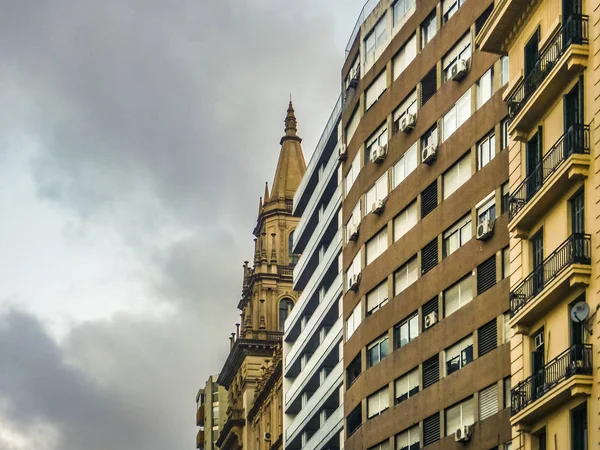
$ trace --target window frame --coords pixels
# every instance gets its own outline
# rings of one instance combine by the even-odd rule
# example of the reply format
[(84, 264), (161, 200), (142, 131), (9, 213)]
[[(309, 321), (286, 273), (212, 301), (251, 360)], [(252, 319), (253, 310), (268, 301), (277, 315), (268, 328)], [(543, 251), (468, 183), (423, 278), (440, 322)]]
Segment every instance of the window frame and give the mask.
[[(388, 332), (384, 334), (367, 345), (367, 368), (373, 367), (384, 359), (388, 356), (390, 352), (389, 345), (389, 337)], [(370, 353), (375, 349), (377, 349), (377, 361), (373, 362), (372, 354)], [(385, 350), (387, 347), (387, 353)]]
[[(453, 434), (460, 428), (464, 426), (473, 425), (475, 422), (476, 416), (474, 396), (470, 396), (456, 404), (449, 407), (444, 410), (444, 421), (446, 430), (445, 436), (449, 436)], [(458, 415), (459, 423), (457, 428), (450, 428), (450, 421), (448, 417), (453, 410), (458, 410), (459, 414)], [(471, 411), (471, 417), (464, 417), (465, 415), (464, 407), (468, 405)]]
[[(419, 278), (419, 274), (418, 259), (416, 255), (415, 255), (404, 263), (399, 268), (394, 271), (394, 295), (398, 295), (409, 287), (416, 282)], [(400, 290), (398, 290), (398, 286), (399, 276), (403, 271), (406, 279), (406, 285)], [(414, 278), (411, 282), (410, 275), (414, 272)]]
[[(469, 333), (469, 335), (444, 350), (444, 372), (446, 377), (460, 370), (475, 360), (474, 349), (474, 342), (473, 335)], [(449, 370), (451, 366), (453, 370)]]
[(384, 69), (373, 81), (367, 88), (365, 91), (365, 111), (367, 111), (371, 108), (377, 103), (379, 99), (387, 89), (387, 73)]
[(437, 10), (435, 7), (432, 12), (424, 19), (420, 26), (421, 36), (421, 49), (424, 49), (427, 44), (435, 37), (438, 31), (437, 22)]
[(351, 313), (346, 320), (346, 340), (347, 342), (355, 332), (360, 325), (362, 321), (362, 306), (360, 301), (353, 309)]
[[(393, 241), (396, 242), (405, 235), (413, 228), (418, 224), (419, 220), (418, 209), (418, 205), (417, 200), (414, 200), (397, 215), (393, 220)], [(413, 217), (408, 214), (414, 212), (414, 223), (408, 221)], [(404, 232), (398, 235), (398, 227), (399, 229), (401, 224)], [(399, 222), (402, 217), (402, 223)]]
[[(420, 431), (419, 423), (409, 428), (397, 433), (394, 437), (395, 450), (416, 450), (421, 448)], [(406, 441), (408, 445), (404, 447), (400, 447), (398, 441), (404, 435), (406, 435)], [(415, 444), (417, 445), (415, 448)]]
[(415, 142), (400, 158), (394, 165), (391, 170), (392, 176), (392, 190), (398, 187), (418, 166), (418, 158), (417, 143)]
[(478, 226), (486, 219), (492, 221), (496, 219), (497, 217), (496, 211), (495, 192), (493, 192), (479, 203), (476, 208), (477, 226)]
[[(451, 137), (471, 116), (473, 114), (471, 102), (471, 90), (469, 87), (465, 92), (457, 101), (441, 118), (442, 128), (442, 143)], [(468, 113), (465, 117), (465, 113), (462, 108), (468, 107)]]
[[(387, 277), (385, 280), (376, 286), (376, 287), (366, 294), (366, 316), (368, 317), (372, 315), (384, 306), (388, 302), (389, 298), (388, 282)], [(370, 298), (375, 299), (376, 303), (374, 306), (370, 307)]]
[[(365, 65), (368, 70), (377, 59), (377, 52), (386, 40), (388, 32), (387, 29), (387, 16), (383, 15), (364, 39), (365, 57)], [(373, 39), (372, 49), (369, 41), (372, 37)]]
[[(367, 397), (367, 421), (382, 414), (390, 408), (389, 399), (389, 388), (386, 384), (386, 386), (380, 389)], [(377, 412), (371, 413), (370, 405), (375, 396), (378, 404)]]
[[(394, 404), (397, 405), (419, 393), (420, 391), (419, 368), (416, 367), (398, 378), (394, 382)], [(398, 389), (400, 385), (402, 389)]]
[[(442, 182), (443, 200), (446, 200), (470, 179), (472, 175), (471, 158), (471, 152), (469, 151), (452, 165), (442, 176)], [(450, 182), (454, 180), (454, 184)]]
[[(467, 275), (459, 280), (451, 286), (443, 291), (442, 295), (443, 299), (444, 314), (444, 318), (448, 317), (453, 313), (457, 311), (470, 302), (474, 299), (475, 295), (475, 290), (473, 284), (473, 276), (471, 272)], [(458, 288), (458, 307), (452, 311), (448, 312), (447, 296), (452, 290)], [(470, 289), (471, 297), (466, 301), (467, 296), (463, 298), (463, 289), (467, 288), (468, 286), (468, 290), (465, 290), (465, 295)]]
[(494, 71), (492, 66), (490, 69), (483, 74), (476, 84), (477, 97), (476, 98), (476, 109), (480, 108), (488, 101), (489, 101), (494, 94)]
[[(480, 170), (492, 161), (496, 155), (496, 146), (495, 131), (492, 131), (477, 143), (477, 170)], [(486, 152), (488, 158), (483, 158)], [(486, 146), (487, 143), (487, 152), (484, 151)]]
[[(472, 239), (473, 235), (473, 230), (471, 214), (470, 211), (449, 228), (443, 232), (442, 236), (443, 250), (443, 257), (446, 258), (452, 254)], [(457, 240), (457, 246), (449, 252), (448, 245), (451, 243), (451, 239), (456, 236)], [(469, 230), (467, 234), (466, 230)], [(465, 232), (463, 236), (463, 231)]]
[(395, 80), (407, 69), (410, 64), (415, 58), (418, 53), (418, 44), (416, 34), (415, 32), (405, 43), (393, 58), (392, 63), (392, 79)]
[[(365, 243), (366, 265), (367, 266), (371, 264), (382, 254), (387, 250), (388, 246), (388, 234), (387, 225), (381, 229), (381, 230)], [(372, 250), (369, 250), (370, 246), (371, 245), (371, 249), (375, 250), (375, 254), (371, 254)], [(375, 248), (372, 247), (375, 244)]]
[(449, 81), (451, 78), (451, 70), (453, 65), (460, 59), (464, 59), (467, 61), (471, 61), (473, 45), (470, 31), (465, 33), (453, 47), (442, 59), (442, 74), (443, 82)]
[[(409, 344), (412, 340), (416, 338), (420, 335), (419, 322), (419, 315), (417, 310), (411, 314), (395, 325), (393, 330), (394, 342), (394, 350), (399, 349)], [(403, 331), (406, 331), (407, 340), (403, 343)]]
[(389, 194), (388, 181), (388, 173), (386, 170), (382, 175), (368, 190), (365, 195), (365, 209), (369, 208), (368, 209), (369, 213), (373, 212), (375, 203), (381, 200), (385, 200)]
[(406, 96), (398, 107), (394, 111), (392, 115), (392, 122), (393, 126), (394, 134), (399, 132), (400, 123), (403, 117), (407, 114), (411, 114), (416, 115), (418, 111), (418, 99), (417, 92), (416, 88)]

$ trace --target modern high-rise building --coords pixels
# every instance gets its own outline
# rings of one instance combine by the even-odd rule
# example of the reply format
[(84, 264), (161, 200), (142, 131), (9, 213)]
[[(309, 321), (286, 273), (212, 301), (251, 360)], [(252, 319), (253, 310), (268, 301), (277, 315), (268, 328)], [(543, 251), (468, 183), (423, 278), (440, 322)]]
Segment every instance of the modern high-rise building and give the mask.
[(510, 66), (504, 98), (508, 106), (509, 161), (510, 183), (508, 230), (511, 234), (510, 251), (510, 325), (514, 332), (511, 344), (512, 396), (511, 404), (512, 448), (531, 450), (559, 449), (585, 450), (600, 446), (599, 356), (598, 329), (594, 325), (599, 323), (598, 240), (600, 226), (598, 149), (600, 120), (600, 3), (596, 0), (499, 0), (477, 39), (480, 48), (486, 52), (508, 55)]
[(216, 442), (224, 424), (228, 407), (228, 400), (227, 391), (216, 382), (218, 375), (213, 375), (208, 378), (204, 388), (200, 389), (196, 398), (196, 424), (199, 428), (196, 440), (196, 448), (200, 450), (217, 450)]
[(342, 193), (340, 170), (338, 155), (341, 144), (341, 97), (335, 107), (309, 163), (306, 173), (294, 197), (294, 215), (300, 218), (294, 236), (294, 253), (302, 254), (294, 270), (294, 290), (302, 292), (285, 325), (284, 344), (284, 443), (287, 450), (304, 450), (339, 449), (343, 423), (343, 394), (342, 331), (343, 325), (341, 306), (342, 285), (341, 266), (342, 233), (340, 224)]
[(508, 111), (502, 97), (508, 80), (507, 58), (477, 50), (475, 42), (493, 8), (493, 0), (383, 0), (368, 3), (351, 38), (343, 68), (342, 148), (343, 304), (344, 334), (343, 338), (345, 449), (453, 449), (463, 445), (471, 449), (500, 449), (510, 446), (510, 365), (508, 223)]

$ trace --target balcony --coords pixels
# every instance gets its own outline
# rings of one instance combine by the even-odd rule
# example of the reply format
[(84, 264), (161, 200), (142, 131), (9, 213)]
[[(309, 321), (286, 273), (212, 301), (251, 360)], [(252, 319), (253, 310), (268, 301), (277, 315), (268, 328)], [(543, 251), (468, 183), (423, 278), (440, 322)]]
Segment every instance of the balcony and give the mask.
[(530, 229), (561, 195), (582, 178), (587, 176), (590, 163), (590, 130), (588, 125), (572, 125), (546, 153), (541, 161), (513, 192), (509, 199), (509, 232), (514, 233), (517, 237), (526, 238)]
[(542, 370), (519, 383), (511, 391), (511, 426), (526, 426), (537, 420), (545, 414), (560, 405), (565, 404), (572, 396), (590, 395), (593, 383), (592, 371), (593, 367), (593, 349), (591, 344), (581, 344), (572, 346), (547, 364)]
[(196, 437), (196, 448), (199, 449), (204, 449), (204, 430), (199, 430)]
[(204, 424), (204, 405), (200, 405), (202, 406), (198, 407), (196, 415), (196, 425), (199, 426), (203, 426)]
[(555, 304), (565, 298), (568, 291), (574, 287), (588, 285), (591, 275), (591, 236), (586, 234), (574, 233), (565, 241), (522, 281), (510, 294), (510, 303), (511, 313), (510, 326), (521, 333), (528, 334), (528, 326), (534, 323), (541, 315)]
[(529, 74), (513, 87), (508, 90), (505, 96), (509, 111), (509, 133), (518, 140), (523, 140), (531, 127), (535, 124), (564, 88), (577, 74), (587, 67), (587, 61), (589, 53), (588, 42), (588, 16), (572, 14), (563, 25), (544, 46), (537, 62)]
[(242, 437), (243, 433), (243, 428), (246, 422), (245, 419), (245, 410), (233, 408), (230, 407), (227, 412), (227, 419), (219, 435), (216, 446), (220, 448), (225, 448), (230, 446), (234, 447), (238, 445), (241, 446), (243, 441)]

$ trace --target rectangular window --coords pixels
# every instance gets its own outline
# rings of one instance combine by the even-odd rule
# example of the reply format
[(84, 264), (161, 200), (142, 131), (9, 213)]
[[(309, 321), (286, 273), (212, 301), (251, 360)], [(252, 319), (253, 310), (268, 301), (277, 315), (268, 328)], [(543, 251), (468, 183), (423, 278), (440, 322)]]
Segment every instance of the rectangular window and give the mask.
[(395, 28), (400, 26), (405, 23), (409, 16), (415, 11), (416, 7), (416, 0), (398, 0), (393, 6), (393, 27)]
[(346, 243), (350, 242), (350, 238), (354, 232), (358, 230), (355, 229), (360, 225), (361, 219), (361, 204), (360, 199), (355, 206), (352, 212), (351, 216), (346, 225)]
[(389, 450), (390, 447), (388, 438), (385, 440), (374, 446), (369, 448), (368, 450)]
[(380, 147), (385, 147), (388, 142), (388, 134), (387, 125), (384, 123), (366, 142), (365, 160), (370, 159), (372, 152)]
[(511, 407), (511, 376), (504, 378), (503, 382), (504, 400), (504, 408), (508, 408)]
[(417, 204), (414, 200), (410, 205), (405, 208), (399, 215), (395, 217), (393, 222), (394, 230), (394, 242), (396, 242), (416, 225), (418, 221), (417, 208)]
[(510, 276), (510, 249), (511, 248), (507, 247), (502, 250), (502, 261), (503, 265), (502, 272), (502, 279), (506, 278)]
[(395, 403), (398, 404), (415, 395), (419, 392), (419, 372), (417, 368), (399, 378), (395, 382)]
[(493, 93), (493, 70), (491, 67), (480, 79), (477, 83), (477, 109), (484, 105), (491, 97)]
[(496, 217), (495, 206), (495, 200), (494, 193), (491, 193), (486, 200), (483, 201), (481, 205), (477, 207), (477, 216), (478, 220), (477, 225), (479, 225), (485, 220), (494, 221)]
[(445, 350), (446, 372), (446, 377), (462, 368), (473, 361), (473, 339), (472, 335), (470, 335), (461, 341)]
[(426, 104), (429, 99), (434, 95), (437, 90), (437, 73), (435, 65), (423, 78), (421, 82), (421, 101), (420, 103), (421, 107)]
[(423, 149), (428, 146), (431, 145), (437, 147), (438, 141), (437, 125), (434, 125), (434, 126), (421, 136), (421, 148)]
[(393, 78), (394, 80), (398, 78), (400, 74), (404, 72), (404, 71), (414, 59), (417, 53), (417, 43), (416, 34), (413, 34), (396, 55), (393, 60)]
[(385, 335), (379, 338), (375, 341), (368, 345), (367, 350), (367, 361), (368, 367), (372, 367), (386, 357), (389, 353), (389, 339), (387, 333)]
[(421, 216), (422, 220), (425, 217), (437, 207), (437, 180), (436, 180), (426, 188), (421, 194)]
[(404, 320), (394, 327), (394, 343), (395, 349), (401, 348), (417, 337), (418, 337), (419, 333), (418, 313), (416, 312)]
[(455, 46), (446, 54), (442, 60), (442, 72), (444, 81), (451, 79), (451, 71), (454, 64), (459, 60), (467, 61), (471, 58), (472, 52), (471, 32), (467, 32)]
[(475, 420), (474, 413), (474, 402), (472, 397), (450, 408), (446, 409), (445, 414), (446, 432), (446, 436), (452, 435), (461, 427), (474, 424)]
[(442, 143), (455, 132), (471, 115), (471, 91), (467, 90), (451, 109), (443, 116), (442, 123)]
[(438, 312), (438, 298), (437, 296), (425, 303), (422, 308), (422, 330), (424, 331), (429, 327), (433, 326), (430, 316), (428, 320), (428, 316), (433, 315), (437, 320)]
[(383, 16), (375, 26), (371, 33), (367, 37), (365, 40), (365, 59), (367, 70), (373, 64), (376, 59), (378, 55), (378, 49), (383, 45), (387, 38), (386, 16)]
[(347, 418), (346, 421), (347, 437), (351, 436), (362, 424), (362, 405), (360, 402), (350, 413)]
[(351, 386), (361, 373), (361, 354), (359, 353), (352, 361), (349, 365), (346, 370), (346, 382), (347, 388)]
[(389, 399), (388, 386), (371, 395), (367, 399), (367, 414), (368, 420), (376, 416), (377, 416), (389, 408)]
[(423, 387), (424, 389), (430, 386), (439, 381), (439, 357), (437, 354), (423, 362)]
[(506, 85), (509, 81), (509, 60), (508, 56), (502, 56), (500, 60), (501, 76), (501, 87)]
[(498, 393), (498, 384), (494, 384), (479, 392), (479, 421), (483, 420), (494, 415), (498, 412), (499, 408)]
[(387, 279), (366, 295), (367, 316), (371, 315), (378, 310), (387, 303), (388, 299), (388, 292)]
[(477, 289), (478, 295), (486, 291), (492, 287), (496, 284), (496, 256), (494, 255), (476, 267), (477, 269)]
[(492, 132), (477, 144), (477, 162), (478, 170), (480, 170), (486, 165), (494, 158), (495, 154), (495, 134)]
[(348, 318), (346, 322), (346, 340), (350, 339), (350, 338), (361, 323), (361, 304), (356, 305), (351, 314)]
[(508, 181), (501, 186), (501, 214), (506, 214), (509, 210), (509, 202), (510, 196), (509, 185)]
[(417, 143), (414, 143), (402, 156), (395, 164), (392, 169), (392, 189), (394, 189), (411, 173), (416, 169), (418, 162)]
[(471, 176), (471, 166), (470, 153), (468, 153), (452, 166), (448, 171), (443, 174), (443, 187), (444, 199), (446, 199), (463, 185)]
[(437, 236), (421, 250), (421, 274), (423, 275), (435, 267), (438, 263), (438, 241)]
[(478, 329), (478, 356), (480, 357), (494, 350), (497, 346), (497, 323), (495, 319), (494, 319)]
[(471, 276), (469, 275), (454, 285), (443, 292), (444, 302), (444, 307), (445, 317), (447, 317), (451, 314), (459, 309), (473, 299), (473, 284)]
[(387, 171), (378, 179), (373, 187), (367, 191), (366, 196), (366, 207), (370, 213), (377, 207), (377, 202), (380, 200), (385, 200), (388, 194), (388, 188)]
[(420, 434), (419, 425), (416, 425), (396, 435), (395, 440), (396, 445), (395, 448), (397, 450), (420, 450)]
[(508, 119), (504, 119), (501, 123), (500, 125), (501, 133), (501, 149), (503, 149), (508, 148), (509, 144), (508, 123)]
[(386, 71), (384, 70), (366, 90), (365, 97), (365, 109), (369, 110), (373, 104), (375, 104), (380, 97), (385, 91), (387, 87), (387, 82)]
[(394, 295), (397, 295), (403, 291), (409, 286), (417, 280), (418, 276), (418, 261), (416, 256), (410, 260), (399, 268), (398, 270), (394, 272)]
[(433, 38), (437, 32), (437, 25), (436, 10), (434, 9), (429, 16), (425, 19), (421, 25), (421, 48), (423, 49)]
[(435, 414), (423, 420), (423, 442), (424, 446), (432, 444), (440, 439), (440, 434), (441, 430), (440, 425), (440, 413), (435, 413)]
[(489, 6), (476, 20), (475, 25), (475, 29), (476, 35), (478, 35), (483, 27), (488, 18), (492, 12), (494, 8), (494, 4), (493, 3), (489, 5)]
[(402, 118), (408, 114), (417, 115), (417, 93), (415, 89), (405, 98), (398, 108), (394, 111), (393, 116), (393, 127), (394, 133), (399, 131)]
[(353, 276), (358, 275), (360, 274), (361, 270), (361, 250), (359, 250), (353, 261), (349, 267), (346, 273), (346, 279), (349, 284)]
[(360, 121), (360, 113), (358, 107), (357, 107), (349, 120), (348, 124), (346, 128), (346, 143), (350, 143), (353, 136), (357, 128)]
[(352, 86), (353, 82), (356, 82), (360, 76), (360, 61), (358, 55), (353, 62), (351, 67), (345, 79), (344, 83), (344, 87), (346, 91)]
[(360, 152), (358, 152), (355, 157), (353, 161), (349, 171), (346, 177), (346, 196), (350, 192), (351, 188), (356, 180), (357, 177), (360, 170)]
[(387, 227), (385, 227), (366, 243), (366, 264), (369, 265), (387, 249), (388, 244)]
[(443, 0), (442, 7), (443, 19), (444, 23), (448, 21), (458, 10), (465, 2), (467, 0)]
[(510, 316), (510, 312), (507, 312), (503, 314), (503, 338), (502, 343), (506, 343), (510, 342), (511, 336), (511, 329), (509, 324)]
[(455, 252), (459, 248), (470, 240), (472, 236), (472, 226), (471, 215), (467, 214), (451, 227), (443, 233), (443, 244), (444, 258)]

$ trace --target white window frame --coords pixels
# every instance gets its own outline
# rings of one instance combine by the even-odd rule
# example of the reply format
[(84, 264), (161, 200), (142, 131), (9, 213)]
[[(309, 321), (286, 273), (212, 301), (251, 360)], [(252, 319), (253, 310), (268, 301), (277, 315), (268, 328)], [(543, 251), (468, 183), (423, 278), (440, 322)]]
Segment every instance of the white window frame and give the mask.
[(417, 201), (415, 200), (400, 212), (400, 214), (394, 218), (393, 223), (393, 236), (394, 242), (398, 241), (402, 237), (415, 226), (418, 222), (418, 210)]
[(362, 314), (361, 301), (353, 308), (352, 312), (346, 321), (346, 341), (350, 339), (350, 338), (354, 333), (360, 324), (362, 320)]
[(421, 447), (420, 436), (420, 429), (418, 424), (399, 433), (395, 437), (395, 450), (410, 450), (417, 443), (419, 449)]
[(359, 226), (361, 222), (361, 201), (359, 200), (353, 209), (350, 218), (346, 224), (346, 232), (345, 239), (347, 244), (349, 242), (350, 232), (350, 228), (354, 225)]
[(442, 118), (442, 143), (446, 140), (463, 124), (469, 119), (472, 113), (471, 106), (471, 91), (469, 88), (458, 100)]
[[(420, 25), (421, 37), (421, 50), (434, 38), (438, 31), (437, 22), (437, 12), (435, 8), (426, 18)], [(425, 22), (429, 22), (427, 26), (425, 26)], [(433, 19), (431, 22), (430, 20), (433, 15)]]
[(501, 79), (500, 86), (502, 87), (509, 83), (509, 60), (508, 56), (501, 56), (500, 61)]
[(356, 156), (352, 162), (350, 169), (346, 177), (346, 196), (350, 191), (357, 178), (361, 168), (361, 163), (360, 152), (357, 152)]
[(388, 141), (388, 130), (387, 125), (385, 122), (376, 132), (372, 134), (370, 138), (366, 142), (365, 146), (366, 150), (365, 154), (366, 158), (370, 158), (372, 152), (376, 145), (383, 147), (387, 145)]
[(463, 59), (468, 61), (471, 59), (473, 46), (470, 32), (467, 32), (453, 48), (446, 54), (442, 60), (442, 72), (444, 81), (451, 79), (451, 68), (458, 59)]
[(389, 298), (388, 285), (387, 279), (376, 287), (368, 293), (366, 295), (366, 306), (367, 310), (366, 315), (369, 316), (373, 314), (386, 304), (387, 304)]
[(473, 232), (472, 231), (472, 225), (471, 214), (469, 213), (463, 217), (443, 233), (443, 247), (444, 257), (448, 257), (466, 243), (471, 240)]
[(378, 100), (381, 96), (387, 89), (387, 75), (386, 70), (383, 70), (365, 91), (365, 110), (369, 110)]
[(385, 385), (385, 387), (367, 397), (367, 420), (368, 420), (380, 415), (388, 409), (389, 409), (389, 387)]
[(460, 188), (464, 184), (469, 180), (472, 174), (470, 152), (469, 152), (458, 161), (447, 171), (442, 175), (443, 193), (443, 199), (446, 199)]
[(398, 295), (405, 290), (411, 285), (418, 280), (418, 260), (417, 256), (414, 256), (394, 272), (394, 295)]
[(367, 242), (365, 247), (366, 259), (366, 264), (367, 266), (377, 259), (381, 254), (387, 250), (388, 246), (388, 239), (387, 226), (381, 230)]
[[(480, 225), (484, 219), (489, 219), (491, 220), (497, 218), (496, 209), (495, 196), (495, 192), (492, 192), (483, 200), (476, 205), (477, 217), (477, 225)], [(491, 213), (493, 209), (493, 214)]]
[[(394, 396), (395, 404), (398, 404), (407, 399), (412, 397), (417, 394), (420, 390), (419, 375), (419, 371), (418, 367), (417, 367), (395, 380), (394, 384), (395, 386)], [(406, 396), (407, 397), (399, 401), (398, 398)], [(416, 388), (418, 391), (411, 393)]]
[(401, 27), (416, 10), (416, 0), (398, 0), (392, 5), (393, 27), (397, 31)]
[(417, 143), (415, 142), (402, 156), (394, 165), (392, 169), (392, 190), (399, 186), (401, 182), (405, 180), (418, 166), (418, 158)]
[(369, 448), (368, 450), (389, 450), (389, 439), (387, 439), (374, 446)]
[[(499, 406), (498, 385), (499, 384), (495, 383), (478, 392), (479, 397), (478, 408), (478, 419), (481, 421), (493, 416), (499, 412)], [(492, 413), (482, 410), (487, 396), (492, 396), (494, 401), (493, 404), (494, 409)]]
[(465, 2), (467, 0), (443, 0), (442, 7), (442, 15), (443, 23), (446, 23), (458, 10)]
[(357, 107), (351, 116), (346, 127), (345, 140), (346, 144), (350, 143), (359, 124), (360, 120), (360, 108)]
[[(472, 301), (474, 297), (474, 293), (473, 278), (471, 274), (469, 274), (447, 289), (443, 291), (444, 313), (444, 317), (447, 317)], [(453, 308), (449, 308), (448, 297), (451, 295), (457, 295), (457, 307)]]
[(495, 136), (495, 132), (491, 132), (477, 144), (477, 167), (479, 171), (486, 165), (495, 157), (496, 151), (495, 145), (496, 141)]
[(403, 117), (407, 114), (411, 114), (416, 115), (418, 110), (417, 103), (417, 92), (415, 88), (402, 102), (398, 108), (394, 111), (392, 116), (393, 124), (393, 128), (395, 132), (399, 131), (400, 124)]
[(501, 145), (501, 150), (509, 147), (509, 142), (508, 123), (508, 119), (504, 119), (503, 121), (502, 119), (500, 126), (501, 134), (500, 139), (501, 137), (500, 147)]
[[(449, 408), (444, 411), (444, 416), (446, 427), (446, 436), (452, 435), (460, 428), (464, 426), (475, 424), (475, 404), (474, 399), (472, 396)], [(451, 414), (458, 414), (458, 424), (452, 424), (448, 416)]]
[(351, 67), (345, 80), (344, 86), (345, 90), (348, 90), (350, 86), (350, 83), (352, 79), (351, 73), (352, 75), (352, 73), (360, 70), (360, 59), (358, 55), (353, 62)]
[(386, 171), (375, 183), (367, 192), (365, 196), (365, 208), (370, 212), (372, 212), (377, 201), (386, 199), (388, 195), (388, 174)]
[(357, 254), (354, 258), (347, 271), (346, 272), (346, 289), (348, 286), (348, 281), (355, 275), (359, 275), (361, 272), (362, 267), (361, 266), (362, 249), (359, 249), (358, 253)]
[(365, 65), (367, 70), (371, 67), (379, 55), (379, 50), (387, 40), (388, 36), (387, 27), (387, 16), (383, 15), (366, 38), (364, 39), (365, 57)]
[[(394, 336), (398, 335), (399, 341), (394, 343), (396, 349), (401, 348), (405, 346), (418, 337), (420, 333), (419, 326), (419, 316), (417, 311), (412, 314), (403, 320), (398, 324), (394, 328)], [(407, 338), (406, 342), (402, 343), (403, 328), (407, 333)], [(398, 330), (398, 333), (395, 331)]]
[(417, 48), (417, 42), (416, 33), (410, 37), (397, 54), (393, 57), (393, 69), (392, 67), (393, 75), (393, 80), (396, 80), (406, 69), (414, 59), (416, 57), (418, 49)]
[(476, 82), (477, 98), (477, 103), (476, 108), (478, 109), (482, 107), (492, 96), (494, 92), (493, 85), (493, 68), (491, 68)]
[[(367, 347), (367, 366), (372, 367), (380, 362), (391, 353), (390, 352), (389, 337), (387, 333), (385, 335), (381, 336), (377, 339), (369, 344)], [(378, 360), (371, 364), (370, 352), (377, 347)], [(387, 343), (387, 353), (382, 356), (382, 344)]]
[[(447, 363), (454, 359), (458, 357), (459, 367), (454, 373), (460, 370), (475, 360), (474, 348), (473, 343), (473, 335), (469, 335), (457, 343), (451, 346), (444, 351), (444, 372), (445, 376), (448, 376)], [(472, 349), (472, 360), (467, 362), (464, 361), (462, 355), (463, 351), (467, 350), (470, 346)]]

